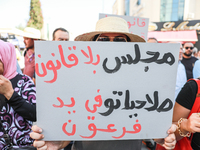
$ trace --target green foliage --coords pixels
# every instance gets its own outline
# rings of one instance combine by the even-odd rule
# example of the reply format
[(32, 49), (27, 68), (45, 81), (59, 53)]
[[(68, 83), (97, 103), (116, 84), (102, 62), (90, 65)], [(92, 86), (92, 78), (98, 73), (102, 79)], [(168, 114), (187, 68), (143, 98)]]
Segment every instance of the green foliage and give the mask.
[(31, 27), (41, 30), (43, 26), (43, 18), (41, 6), (40, 0), (31, 0), (30, 10), (29, 15), (30, 13), (30, 18), (27, 24), (27, 27)]

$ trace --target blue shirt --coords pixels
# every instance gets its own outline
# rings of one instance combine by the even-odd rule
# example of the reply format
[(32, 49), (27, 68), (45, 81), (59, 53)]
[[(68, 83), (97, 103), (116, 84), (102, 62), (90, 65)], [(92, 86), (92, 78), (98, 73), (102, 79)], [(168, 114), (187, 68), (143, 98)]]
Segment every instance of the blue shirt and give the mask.
[(175, 94), (175, 100), (177, 96), (180, 91), (186, 82), (187, 82), (186, 71), (184, 65), (180, 62), (182, 61), (179, 61), (177, 71), (176, 85)]
[(17, 63), (17, 72), (21, 74), (22, 74), (22, 72), (19, 65), (18, 60)]
[(196, 78), (200, 77), (200, 60), (197, 60), (194, 65), (193, 72), (193, 77)]

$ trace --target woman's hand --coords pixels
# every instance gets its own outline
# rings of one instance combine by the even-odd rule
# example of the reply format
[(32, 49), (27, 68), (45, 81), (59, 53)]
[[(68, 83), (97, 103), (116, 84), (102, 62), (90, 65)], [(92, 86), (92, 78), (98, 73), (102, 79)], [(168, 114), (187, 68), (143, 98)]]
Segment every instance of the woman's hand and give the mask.
[(168, 136), (166, 138), (162, 139), (154, 139), (155, 142), (163, 146), (164, 147), (166, 148), (164, 149), (170, 150), (174, 149), (176, 144), (176, 141), (175, 132), (177, 128), (175, 124), (172, 124), (171, 128), (168, 130)]
[(37, 148), (37, 150), (58, 150), (67, 146), (70, 142), (71, 141), (45, 141), (41, 140), (45, 137), (44, 136), (42, 133), (41, 135), (42, 129), (40, 128), (36, 125), (35, 125), (33, 126), (32, 127), (32, 131), (34, 131), (30, 133), (30, 137), (33, 139), (35, 139), (34, 144), (33, 142), (33, 146)]
[(181, 123), (181, 132), (183, 129), (183, 132), (190, 132), (194, 133), (196, 132), (200, 132), (200, 113), (192, 113), (194, 114), (190, 114), (192, 115), (186, 120)]
[(12, 97), (14, 90), (10, 81), (11, 80), (9, 80), (2, 75), (0, 75), (0, 94), (3, 94), (7, 99), (8, 100)]

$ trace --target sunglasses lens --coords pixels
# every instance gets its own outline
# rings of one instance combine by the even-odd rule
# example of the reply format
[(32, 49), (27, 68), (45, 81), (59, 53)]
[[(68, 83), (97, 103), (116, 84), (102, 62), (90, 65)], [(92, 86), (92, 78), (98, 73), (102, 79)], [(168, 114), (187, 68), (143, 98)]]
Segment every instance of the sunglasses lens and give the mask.
[(115, 37), (113, 41), (116, 42), (126, 42), (126, 39), (122, 37)]
[[(96, 41), (112, 41), (112, 38), (114, 42), (127, 42), (127, 40), (123, 37), (99, 37), (99, 39), (98, 37)], [(111, 39), (110, 40), (110, 38), (111, 38)]]
[(191, 50), (195, 47), (186, 47), (186, 49), (191, 49)]
[(107, 37), (99, 37), (97, 41), (109, 41), (111, 40)]

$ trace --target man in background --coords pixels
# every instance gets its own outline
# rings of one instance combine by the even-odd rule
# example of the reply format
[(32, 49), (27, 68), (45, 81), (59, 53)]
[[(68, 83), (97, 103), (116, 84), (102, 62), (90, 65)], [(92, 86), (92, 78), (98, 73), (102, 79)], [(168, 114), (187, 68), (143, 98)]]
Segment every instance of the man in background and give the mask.
[[(53, 37), (53, 41), (69, 41), (69, 33), (66, 29), (59, 27), (61, 28), (56, 28), (53, 32), (53, 36), (52, 34)], [(63, 149), (66, 150), (71, 150), (71, 149), (73, 142), (71, 142)]]
[(193, 43), (189, 42), (185, 42), (187, 43), (184, 43), (183, 48), (183, 58), (181, 62), (185, 67), (186, 70), (187, 80), (193, 78), (193, 68), (195, 63), (198, 59), (196, 57), (192, 56), (193, 51), (194, 47)]
[(69, 33), (66, 29), (62, 28), (58, 28), (54, 30), (53, 35), (53, 41), (69, 41)]
[(34, 45), (34, 41), (42, 39), (41, 38), (41, 34), (39, 30), (31, 27), (26, 27), (24, 30), (24, 34), (23, 39), (24, 37), (24, 42), (26, 49), (26, 51), (24, 53), (25, 66), (23, 72), (23, 74), (27, 75), (33, 79), (34, 75), (35, 67), (35, 54)]
[(193, 49), (193, 54), (191, 55), (197, 58), (198, 58), (198, 50), (195, 46)]
[(186, 71), (184, 66), (181, 62), (181, 61), (183, 57), (183, 48), (181, 43), (179, 42), (168, 42), (171, 43), (178, 43), (180, 44), (179, 55), (179, 59), (177, 71), (176, 83), (175, 96), (175, 100), (177, 96), (180, 91), (186, 82), (187, 82)]
[(153, 37), (149, 37), (151, 38), (148, 38), (147, 42), (150, 43), (158, 43), (157, 39)]

